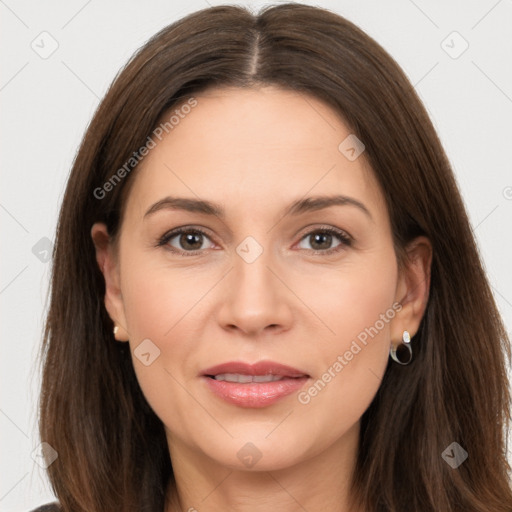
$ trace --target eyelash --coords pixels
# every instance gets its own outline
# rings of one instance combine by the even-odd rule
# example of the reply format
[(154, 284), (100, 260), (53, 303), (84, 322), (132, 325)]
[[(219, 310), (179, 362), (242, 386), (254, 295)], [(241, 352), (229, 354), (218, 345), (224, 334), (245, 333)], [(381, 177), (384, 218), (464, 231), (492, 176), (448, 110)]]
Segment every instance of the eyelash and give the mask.
[[(333, 248), (325, 250), (309, 250), (312, 254), (327, 255), (339, 252), (344, 247), (350, 247), (354, 240), (344, 231), (328, 226), (330, 227), (324, 227), (316, 228), (308, 232), (301, 237), (300, 241), (316, 233), (325, 233), (336, 236), (341, 243), (337, 246)], [(161, 247), (167, 245), (171, 239), (184, 233), (199, 233), (210, 239), (210, 237), (206, 232), (201, 229), (193, 227), (180, 227), (165, 234), (160, 238), (157, 244), (157, 247)], [(194, 256), (201, 254), (204, 250), (186, 251), (179, 251), (172, 247), (167, 250), (185, 257)]]

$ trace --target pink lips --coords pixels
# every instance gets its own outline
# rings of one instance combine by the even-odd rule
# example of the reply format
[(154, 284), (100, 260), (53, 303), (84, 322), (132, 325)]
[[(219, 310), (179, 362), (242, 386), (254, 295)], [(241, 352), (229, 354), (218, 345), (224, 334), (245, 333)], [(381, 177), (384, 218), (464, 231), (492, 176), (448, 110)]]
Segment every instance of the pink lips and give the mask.
[[(213, 393), (229, 403), (243, 407), (258, 408), (269, 406), (284, 397), (300, 389), (309, 378), (309, 375), (302, 371), (291, 367), (269, 361), (261, 361), (253, 365), (241, 362), (231, 362), (218, 365), (202, 371), (201, 376)], [(249, 376), (261, 376), (268, 375), (281, 376), (281, 380), (269, 382), (231, 382), (213, 379), (213, 377), (222, 374), (237, 374)]]

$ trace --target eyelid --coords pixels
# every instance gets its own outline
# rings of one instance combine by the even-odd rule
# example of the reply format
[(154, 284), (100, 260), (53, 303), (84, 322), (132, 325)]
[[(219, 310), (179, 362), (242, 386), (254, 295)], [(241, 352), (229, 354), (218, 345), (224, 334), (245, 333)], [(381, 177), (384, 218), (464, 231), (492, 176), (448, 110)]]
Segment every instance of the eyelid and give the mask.
[(354, 239), (346, 230), (327, 224), (312, 224), (307, 226), (301, 230), (302, 234), (300, 240), (309, 235), (318, 231), (330, 232), (339, 236), (353, 243)]

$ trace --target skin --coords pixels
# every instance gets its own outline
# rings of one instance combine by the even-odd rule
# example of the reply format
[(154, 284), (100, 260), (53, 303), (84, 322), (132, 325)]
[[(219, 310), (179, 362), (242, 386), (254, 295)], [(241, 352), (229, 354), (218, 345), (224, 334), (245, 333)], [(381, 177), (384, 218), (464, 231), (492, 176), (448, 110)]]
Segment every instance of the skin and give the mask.
[[(181, 510), (293, 511), (300, 510), (350, 511), (348, 485), (356, 462), (360, 419), (377, 392), (388, 361), (390, 345), (400, 343), (405, 329), (414, 337), (427, 303), (431, 249), (428, 239), (418, 238), (408, 248), (408, 264), (399, 272), (386, 203), (363, 154), (350, 162), (337, 147), (351, 132), (334, 110), (314, 97), (272, 87), (254, 89), (214, 88), (196, 97), (198, 105), (153, 148), (137, 170), (128, 198), (117, 245), (110, 239), (105, 224), (94, 224), (91, 233), (106, 284), (105, 306), (118, 328), (116, 340), (130, 343), (132, 351), (148, 337), (161, 353), (148, 367), (133, 355), (134, 370), (147, 400), (165, 426)], [(396, 302), (402, 308), (307, 405), (300, 403), (295, 393), (266, 408), (250, 409), (229, 404), (212, 394), (199, 377), (202, 370), (222, 362), (239, 360), (251, 363), (265, 359), (295, 367), (312, 376), (303, 389), (309, 389), (350, 347), (357, 335), (375, 323)], [(343, 194), (364, 203), (370, 215), (353, 205), (334, 206), (321, 210), (285, 216), (280, 212), (294, 200), (309, 196)], [(153, 204), (169, 195), (214, 201), (225, 207), (225, 218), (167, 208), (143, 217)], [(178, 226), (201, 227), (208, 234), (195, 242), (200, 254), (186, 257), (178, 253), (193, 250), (179, 234), (163, 246), (156, 246), (163, 235)], [(253, 237), (264, 251), (250, 264), (235, 251), (247, 236)], [(315, 243), (314, 234), (321, 234), (327, 225), (344, 231), (354, 239), (349, 247), (336, 237)], [(249, 469), (236, 455), (247, 442), (254, 444), (262, 457)]]

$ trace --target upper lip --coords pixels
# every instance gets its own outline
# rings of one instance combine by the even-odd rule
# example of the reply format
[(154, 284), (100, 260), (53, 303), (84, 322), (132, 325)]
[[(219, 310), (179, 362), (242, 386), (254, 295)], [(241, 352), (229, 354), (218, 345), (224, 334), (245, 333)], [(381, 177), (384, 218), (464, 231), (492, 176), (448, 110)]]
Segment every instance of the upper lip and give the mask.
[(239, 361), (235, 361), (233, 362), (227, 362), (205, 369), (202, 373), (202, 375), (209, 376), (215, 376), (221, 374), (225, 374), (260, 375), (272, 375), (295, 378), (300, 377), (309, 376), (307, 373), (298, 369), (275, 362), (269, 361), (262, 361), (252, 364)]

